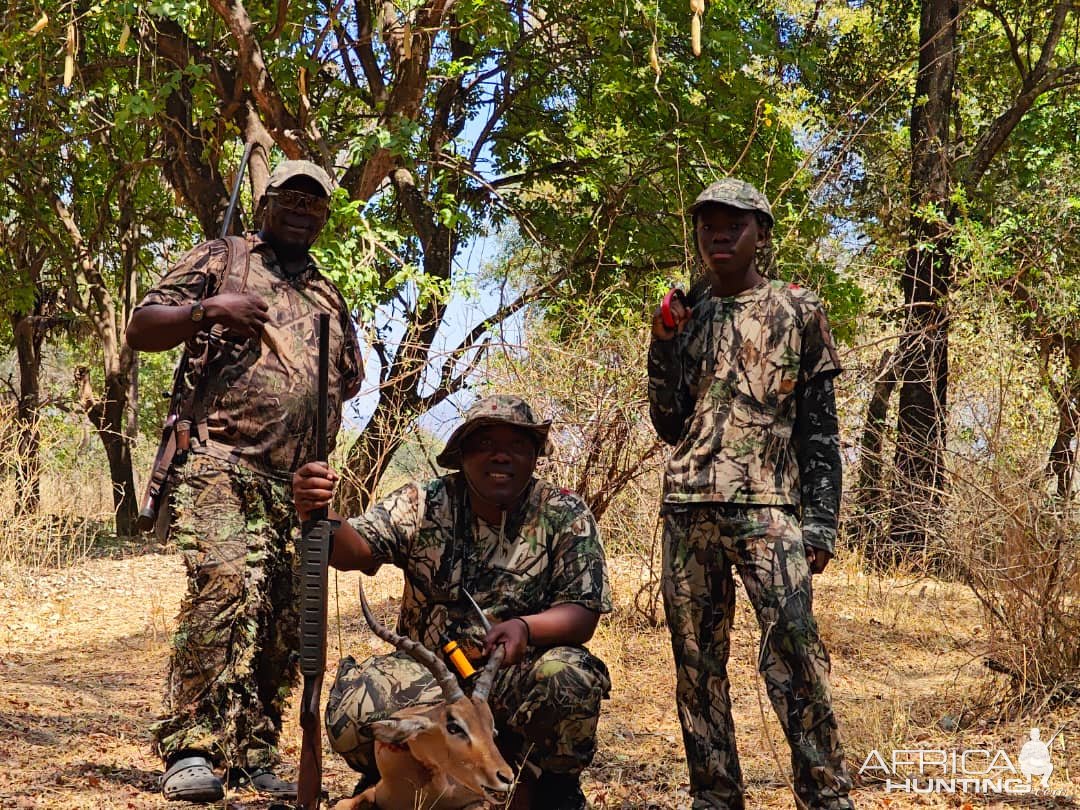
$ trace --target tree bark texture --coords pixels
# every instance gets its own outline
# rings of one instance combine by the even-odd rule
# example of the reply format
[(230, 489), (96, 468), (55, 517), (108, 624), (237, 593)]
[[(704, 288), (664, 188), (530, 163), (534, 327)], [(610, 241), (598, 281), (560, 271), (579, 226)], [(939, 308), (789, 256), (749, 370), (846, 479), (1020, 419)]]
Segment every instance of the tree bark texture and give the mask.
[(1078, 434), (1080, 430), (1080, 341), (1072, 340), (1067, 348), (1066, 382), (1060, 386), (1055, 386), (1051, 388), (1058, 410), (1058, 425), (1054, 443), (1049, 453), (1047, 473), (1056, 480), (1056, 491), (1059, 498), (1070, 499), (1074, 491)]
[(15, 343), (19, 376), (19, 392), (17, 410), (18, 433), (15, 470), (17, 499), (15, 506), (16, 515), (32, 514), (38, 511), (40, 504), (40, 440), (39, 425), (41, 348), (45, 333), (41, 325), (43, 319), (35, 315), (13, 314), (10, 319)]
[(889, 404), (897, 382), (895, 359), (892, 352), (885, 351), (880, 360), (868, 405), (860, 445), (858, 477), (855, 489), (855, 512), (847, 534), (850, 542), (863, 550), (866, 557), (879, 562), (888, 557), (886, 535), (888, 524), (887, 511), (889, 490), (884, 477), (885, 456), (883, 450)]
[(913, 559), (926, 551), (928, 531), (936, 527), (943, 481), (948, 375), (948, 296), (952, 278), (950, 233), (952, 216), (949, 124), (953, 107), (953, 88), (957, 58), (957, 32), (958, 0), (924, 0), (921, 8), (919, 65), (911, 121), (911, 171), (909, 195), (912, 212), (909, 224), (908, 247), (902, 279), (906, 311), (898, 358), (900, 391), (891, 518), (889, 555), (898, 560)]

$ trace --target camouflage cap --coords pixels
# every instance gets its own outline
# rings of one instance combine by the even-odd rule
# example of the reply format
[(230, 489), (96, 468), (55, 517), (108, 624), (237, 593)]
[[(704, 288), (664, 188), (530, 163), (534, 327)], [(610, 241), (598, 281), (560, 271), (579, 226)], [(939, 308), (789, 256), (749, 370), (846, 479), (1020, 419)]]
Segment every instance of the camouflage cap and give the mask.
[(267, 186), (268, 189), (279, 188), (290, 179), (300, 176), (308, 177), (316, 181), (329, 198), (333, 189), (333, 183), (326, 171), (314, 163), (306, 160), (286, 160), (279, 164), (270, 175)]
[(515, 395), (493, 395), (477, 401), (467, 410), (463, 422), (453, 431), (435, 462), (446, 469), (460, 469), (462, 445), (467, 437), (479, 429), (491, 425), (507, 425), (525, 430), (537, 439), (538, 455), (550, 453), (549, 433), (551, 421), (539, 421), (528, 403)]
[(775, 222), (768, 199), (752, 185), (736, 178), (728, 177), (712, 183), (700, 193), (688, 211), (691, 216), (704, 205), (712, 203), (730, 206), (739, 209), (755, 211), (767, 216), (770, 224)]

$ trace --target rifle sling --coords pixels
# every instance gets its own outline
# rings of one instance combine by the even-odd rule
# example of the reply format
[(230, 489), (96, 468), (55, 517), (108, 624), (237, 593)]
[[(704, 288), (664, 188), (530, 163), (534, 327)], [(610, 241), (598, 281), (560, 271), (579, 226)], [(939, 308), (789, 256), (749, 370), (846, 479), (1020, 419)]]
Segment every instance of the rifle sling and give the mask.
[[(245, 292), (250, 270), (250, 243), (246, 237), (230, 235), (224, 238), (227, 251), (224, 271), (212, 294), (226, 291)], [(195, 381), (190, 399), (190, 420), (200, 441), (205, 444), (209, 437), (205, 400), (207, 380), (206, 367), (209, 361), (210, 350), (209, 343), (201, 356), (192, 358), (192, 375)], [(229, 290), (227, 286), (230, 279), (235, 278), (235, 271), (240, 256), (244, 257), (239, 286), (234, 290)]]

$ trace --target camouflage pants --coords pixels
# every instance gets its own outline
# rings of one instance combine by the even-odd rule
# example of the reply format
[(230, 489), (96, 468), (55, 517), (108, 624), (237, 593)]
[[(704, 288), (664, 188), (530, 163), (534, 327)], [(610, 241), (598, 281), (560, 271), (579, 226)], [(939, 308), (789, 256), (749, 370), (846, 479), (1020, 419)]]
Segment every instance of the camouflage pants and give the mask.
[(780, 508), (719, 506), (676, 511), (665, 516), (663, 597), (677, 671), (677, 698), (695, 808), (744, 808), (743, 788), (732, 717), (727, 668), (735, 603), (735, 583), (730, 568), (737, 568), (762, 630), (758, 662), (770, 699), (789, 743), (796, 793), (811, 810), (852, 808), (848, 795), (851, 785), (831, 704), (829, 678), (830, 663), (812, 613), (811, 579), (798, 523), (792, 515)]
[[(593, 760), (601, 699), (608, 696), (611, 684), (605, 664), (582, 647), (562, 646), (535, 653), (520, 664), (500, 670), (489, 697), (501, 748), (511, 747), (519, 750), (504, 752), (509, 759), (517, 752), (545, 771), (578, 774)], [(342, 659), (326, 708), (326, 729), (332, 748), (343, 756), (352, 769), (376, 776), (372, 723), (410, 706), (441, 702), (443, 693), (428, 670), (401, 652), (369, 658), (359, 666), (351, 656)]]
[(177, 483), (173, 491), (173, 537), (182, 554), (188, 577), (188, 588), (180, 608), (166, 687), (164, 714), (152, 728), (155, 751), (166, 759), (184, 750), (201, 750), (232, 767), (255, 768), (275, 765), (283, 708), (298, 671), (298, 619), (295, 551), (289, 535), (295, 520), (287, 485), (205, 456), (193, 455), (176, 471)]

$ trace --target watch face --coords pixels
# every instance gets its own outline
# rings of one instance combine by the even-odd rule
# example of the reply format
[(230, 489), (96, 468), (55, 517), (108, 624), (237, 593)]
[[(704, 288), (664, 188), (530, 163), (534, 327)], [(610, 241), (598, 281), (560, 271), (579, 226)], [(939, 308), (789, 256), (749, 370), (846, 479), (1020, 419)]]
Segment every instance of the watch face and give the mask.
[(204, 318), (205, 310), (201, 303), (197, 303), (192, 306), (190, 312), (190, 319), (194, 322), (199, 322)]

